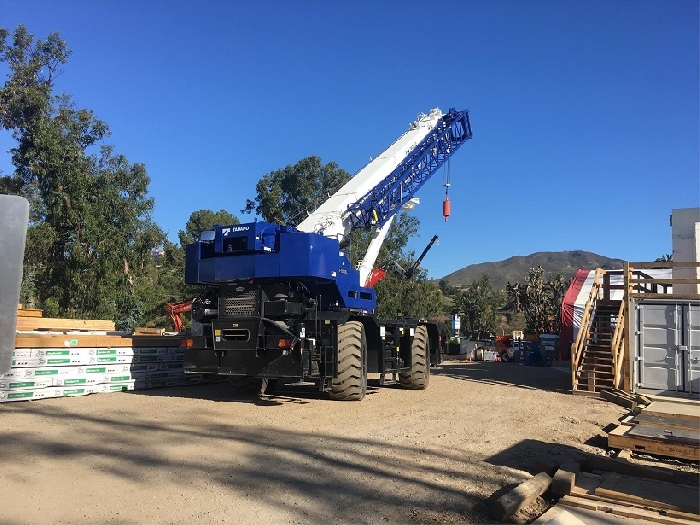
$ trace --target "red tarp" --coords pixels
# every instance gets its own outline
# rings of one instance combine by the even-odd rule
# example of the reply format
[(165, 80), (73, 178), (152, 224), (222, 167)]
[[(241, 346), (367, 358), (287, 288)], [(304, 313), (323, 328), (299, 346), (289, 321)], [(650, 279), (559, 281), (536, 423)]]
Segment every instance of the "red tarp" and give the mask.
[(576, 274), (567, 291), (562, 302), (560, 331), (559, 336), (561, 360), (569, 360), (571, 345), (573, 343), (574, 323), (574, 305), (585, 281), (590, 274), (590, 270), (578, 269)]

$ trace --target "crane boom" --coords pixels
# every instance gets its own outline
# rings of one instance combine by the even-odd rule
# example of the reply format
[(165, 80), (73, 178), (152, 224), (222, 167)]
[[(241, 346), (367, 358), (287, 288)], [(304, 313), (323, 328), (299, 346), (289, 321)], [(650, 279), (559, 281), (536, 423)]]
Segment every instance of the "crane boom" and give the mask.
[(415, 148), (437, 124), (442, 115), (441, 111), (437, 108), (430, 111), (428, 115), (420, 114), (416, 120), (410, 124), (409, 129), (385, 150), (366, 165), (349, 181), (297, 226), (300, 231), (320, 233), (328, 237), (341, 238), (354, 229), (357, 221), (350, 217), (348, 211), (351, 206), (355, 205), (365, 196), (376, 189)]
[(360, 199), (348, 207), (347, 215), (353, 223), (353, 229), (360, 227), (367, 229), (376, 226), (382, 226), (408, 202), (418, 190), (448, 159), (463, 143), (472, 138), (472, 134), (468, 111), (457, 111), (451, 108), (448, 113), (440, 118), (438, 122), (422, 140), (419, 144), (414, 147), (393, 171)]
[(468, 110), (458, 111), (451, 109), (445, 114), (438, 108), (434, 108), (427, 114), (422, 114), (410, 125), (408, 130), (388, 148), (364, 167), (347, 183), (298, 225), (298, 230), (317, 233), (340, 239), (353, 230), (359, 228), (373, 230), (372, 240), (365, 256), (358, 264), (361, 284), (367, 284), (380, 249), (386, 237), (393, 217), (406, 206), (418, 190), (472, 134)]

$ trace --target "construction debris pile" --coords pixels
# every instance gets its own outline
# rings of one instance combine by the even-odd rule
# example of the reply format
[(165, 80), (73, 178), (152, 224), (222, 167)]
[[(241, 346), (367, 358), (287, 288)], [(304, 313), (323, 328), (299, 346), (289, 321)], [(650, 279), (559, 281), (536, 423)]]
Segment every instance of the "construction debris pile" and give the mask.
[(66, 396), (74, 396), (196, 383), (202, 381), (201, 374), (184, 374), (183, 351), (180, 347), (180, 337), (161, 335), (163, 330), (153, 330), (153, 334), (141, 335), (137, 332), (116, 332), (113, 321), (42, 318), (39, 310), (18, 310), (15, 344), (10, 370), (0, 376), (0, 402), (27, 400)]

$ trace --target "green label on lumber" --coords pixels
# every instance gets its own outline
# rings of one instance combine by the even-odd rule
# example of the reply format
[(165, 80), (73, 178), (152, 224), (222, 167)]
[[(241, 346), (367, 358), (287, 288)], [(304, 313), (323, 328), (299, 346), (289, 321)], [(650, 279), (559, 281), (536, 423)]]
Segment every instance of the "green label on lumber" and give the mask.
[(117, 355), (117, 350), (113, 349), (98, 349), (97, 351), (97, 355)]
[(56, 358), (54, 359), (47, 359), (47, 364), (52, 365), (68, 364), (72, 363), (70, 358)]
[(69, 356), (71, 351), (69, 350), (46, 350), (45, 353), (46, 356)]
[(11, 389), (24, 388), (30, 388), (35, 386), (35, 382), (18, 382), (14, 383), (9, 383), (9, 388)]
[(64, 395), (75, 395), (82, 394), (86, 393), (84, 388), (78, 388), (76, 389), (65, 389), (63, 392)]
[(86, 373), (90, 374), (91, 373), (105, 373), (106, 369), (106, 367), (90, 367), (86, 368)]
[(34, 393), (35, 392), (13, 392), (9, 394), (8, 393), (7, 399), (16, 399), (29, 398), (33, 397)]
[(35, 376), (56, 375), (60, 374), (58, 369), (53, 369), (41, 370), (37, 369), (34, 373)]
[(87, 383), (87, 379), (81, 378), (83, 379), (68, 379), (64, 381), (64, 385), (68, 385), (85, 384)]
[(129, 381), (132, 379), (130, 375), (125, 375), (127, 376), (123, 376), (111, 377), (110, 380), (112, 382), (120, 382)]

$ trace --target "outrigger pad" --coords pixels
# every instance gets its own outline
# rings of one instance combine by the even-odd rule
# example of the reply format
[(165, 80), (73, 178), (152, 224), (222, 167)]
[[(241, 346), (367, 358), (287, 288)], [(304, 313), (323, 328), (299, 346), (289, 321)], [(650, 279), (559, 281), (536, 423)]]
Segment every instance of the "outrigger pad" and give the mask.
[(0, 374), (7, 373), (10, 368), (15, 339), (17, 312), (22, 277), (26, 235), (28, 224), (28, 217), (29, 203), (24, 197), (5, 195), (0, 195)]

